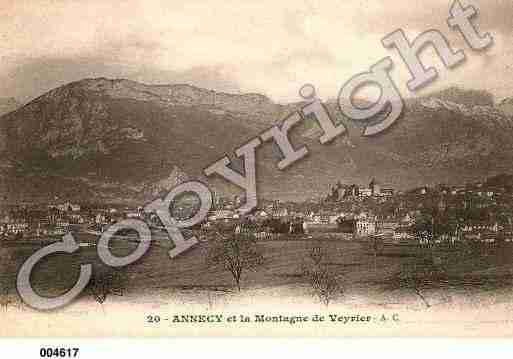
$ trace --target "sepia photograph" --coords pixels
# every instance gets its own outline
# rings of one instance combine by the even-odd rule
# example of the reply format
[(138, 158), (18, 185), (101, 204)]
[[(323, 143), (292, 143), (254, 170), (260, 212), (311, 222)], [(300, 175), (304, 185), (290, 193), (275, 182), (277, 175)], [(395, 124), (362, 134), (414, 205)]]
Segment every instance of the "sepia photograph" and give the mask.
[[(513, 4), (510, 0), (284, 0), (280, 1), (0, 0), (0, 338), (111, 337), (392, 337), (507, 338), (513, 336)], [(79, 357), (79, 349), (60, 345), (41, 348), (40, 357)]]

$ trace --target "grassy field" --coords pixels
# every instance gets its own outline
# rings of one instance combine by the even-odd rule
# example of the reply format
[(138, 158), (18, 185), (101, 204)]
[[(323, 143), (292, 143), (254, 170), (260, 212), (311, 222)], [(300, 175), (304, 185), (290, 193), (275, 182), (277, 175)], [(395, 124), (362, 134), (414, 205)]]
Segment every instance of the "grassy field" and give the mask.
[[(325, 255), (324, 263), (340, 285), (340, 294), (355, 292), (370, 296), (396, 291), (418, 294), (421, 298), (424, 292), (435, 289), (447, 291), (466, 291), (470, 293), (492, 291), (502, 288), (513, 288), (513, 251), (509, 243), (501, 246), (467, 245), (450, 248), (425, 248), (406, 253), (384, 253), (376, 256), (365, 250), (361, 243), (339, 240), (327, 236), (312, 239), (268, 241), (258, 242), (257, 246), (264, 256), (263, 265), (255, 271), (242, 273), (242, 290), (261, 289), (271, 294), (287, 288), (296, 289), (305, 296), (309, 295), (309, 283), (303, 269), (313, 249), (320, 248)], [(167, 254), (168, 248), (153, 244), (147, 254), (137, 262), (124, 268), (113, 270), (100, 263), (94, 247), (82, 248), (73, 255), (57, 254), (47, 257), (34, 269), (32, 281), (39, 294), (51, 296), (64, 292), (72, 286), (78, 276), (80, 263), (92, 263), (96, 273), (118, 272), (123, 291), (134, 295), (163, 291), (186, 296), (198, 291), (226, 293), (236, 291), (231, 275), (222, 268), (209, 265), (205, 260), (209, 242), (202, 242), (190, 250), (172, 259)], [(17, 270), (26, 259), (40, 247), (28, 245), (0, 246), (2, 294), (15, 295), (15, 279)], [(128, 254), (134, 247), (134, 243), (114, 242), (113, 251), (116, 255)]]

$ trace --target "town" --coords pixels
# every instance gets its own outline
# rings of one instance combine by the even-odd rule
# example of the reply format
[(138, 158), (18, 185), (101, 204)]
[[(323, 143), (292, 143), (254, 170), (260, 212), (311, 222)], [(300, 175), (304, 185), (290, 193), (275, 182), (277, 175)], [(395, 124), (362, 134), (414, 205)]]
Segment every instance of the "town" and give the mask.
[[(405, 191), (398, 191), (383, 185), (376, 179), (371, 179), (368, 185), (344, 184), (340, 181), (330, 186), (325, 195), (314, 200), (299, 203), (261, 199), (259, 207), (249, 213), (243, 214), (237, 210), (245, 200), (239, 196), (224, 196), (214, 192), (212, 208), (204, 222), (190, 229), (198, 239), (206, 241), (216, 236), (219, 232), (248, 235), (258, 240), (330, 238), (344, 240), (361, 240), (376, 238), (393, 241), (412, 241), (420, 243), (454, 243), (460, 241), (476, 241), (490, 243), (512, 240), (513, 190), (509, 184), (509, 175), (500, 175), (484, 181), (458, 186), (437, 185), (421, 187)], [(0, 220), (0, 240), (5, 243), (27, 242), (42, 243), (58, 241), (67, 233), (76, 233), (80, 240), (92, 245), (109, 226), (124, 219), (143, 219), (155, 232), (164, 228), (155, 214), (145, 212), (142, 207), (132, 207), (121, 204), (105, 205), (64, 201), (60, 203), (3, 205)], [(176, 218), (186, 218), (194, 209), (196, 197), (179, 201), (172, 205), (171, 214)]]

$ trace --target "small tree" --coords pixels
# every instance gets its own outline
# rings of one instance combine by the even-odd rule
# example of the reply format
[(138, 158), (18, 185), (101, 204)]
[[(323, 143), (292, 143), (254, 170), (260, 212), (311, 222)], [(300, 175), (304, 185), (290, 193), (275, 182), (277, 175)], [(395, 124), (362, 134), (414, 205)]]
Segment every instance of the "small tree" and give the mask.
[(446, 270), (442, 264), (443, 259), (430, 253), (414, 259), (414, 261), (402, 264), (399, 272), (396, 274), (394, 279), (400, 288), (409, 289), (413, 291), (422, 301), (428, 309), (432, 306), (428, 299), (424, 294), (424, 289), (434, 285), (439, 286), (448, 280)]
[(126, 283), (126, 276), (122, 273), (117, 271), (111, 270), (107, 270), (105, 271), (94, 272), (93, 276), (90, 281), (89, 285), (89, 289), (95, 301), (102, 305), (102, 311), (103, 309), (103, 304), (109, 295), (123, 296), (124, 290)]
[(423, 286), (425, 281), (425, 277), (424, 268), (416, 263), (406, 265), (402, 265), (401, 271), (398, 278), (400, 287), (409, 288), (420, 298), (427, 308), (431, 308), (431, 305), (426, 298), (423, 293)]
[(15, 287), (16, 259), (18, 255), (18, 250), (10, 251), (9, 249), (4, 250), (0, 250), (0, 307), (6, 311), (10, 305), (15, 305), (17, 304), (15, 299), (13, 299), (13, 295), (15, 291)]
[(7, 311), (8, 306), (12, 303), (12, 301), (10, 297), (10, 289), (7, 278), (1, 275), (0, 280), (0, 305), (4, 311)]
[(328, 265), (327, 260), (327, 252), (320, 247), (313, 247), (311, 250), (302, 268), (303, 275), (307, 280), (312, 289), (315, 296), (318, 297), (321, 302), (328, 306), (331, 301), (342, 292), (342, 289), (338, 278)]
[(220, 266), (231, 274), (238, 290), (241, 291), (241, 280), (242, 274), (246, 271), (254, 271), (263, 265), (264, 258), (254, 238), (248, 235), (234, 234), (226, 235), (218, 234), (214, 240), (210, 242), (207, 255), (207, 264), (210, 266)]

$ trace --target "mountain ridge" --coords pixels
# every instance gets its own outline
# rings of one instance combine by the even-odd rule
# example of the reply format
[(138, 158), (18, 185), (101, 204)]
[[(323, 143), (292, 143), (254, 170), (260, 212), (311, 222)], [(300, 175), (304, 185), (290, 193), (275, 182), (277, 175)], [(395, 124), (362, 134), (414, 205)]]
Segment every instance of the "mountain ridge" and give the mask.
[[(120, 199), (145, 198), (158, 192), (142, 188), (156, 188), (175, 171), (184, 172), (188, 178), (203, 178), (201, 170), (225, 154), (232, 155), (234, 149), (299, 108), (303, 103), (281, 105), (259, 94), (225, 94), (188, 85), (147, 85), (128, 80), (99, 78), (81, 80), (53, 89), (14, 111), (0, 117), (1, 158), (0, 175), (5, 191), (11, 195), (22, 190), (29, 198), (35, 194), (50, 197), (66, 186), (74, 186), (77, 196), (105, 197), (101, 183), (117, 184)], [(493, 96), (483, 91), (450, 88), (437, 94), (406, 100), (403, 116), (386, 132), (373, 138), (361, 137), (362, 124), (346, 119), (333, 101), (326, 104), (332, 116), (346, 125), (348, 132), (327, 146), (318, 144), (318, 134), (310, 121), (305, 121), (291, 131), (292, 142), (296, 147), (303, 143), (310, 149), (310, 155), (284, 172), (275, 169), (280, 154), (275, 145), (266, 142), (257, 154), (257, 172), (262, 195), (289, 198), (318, 196), (331, 183), (341, 178), (351, 182), (367, 183), (370, 177), (381, 177), (383, 181), (399, 187), (477, 178), (504, 172), (513, 156), (511, 116), (503, 110), (503, 104), (493, 104)], [(221, 180), (208, 178), (209, 182), (225, 191), (234, 191), (233, 187)], [(234, 160), (234, 167), (241, 169), (240, 161)], [(49, 178), (56, 186), (45, 184)]]

